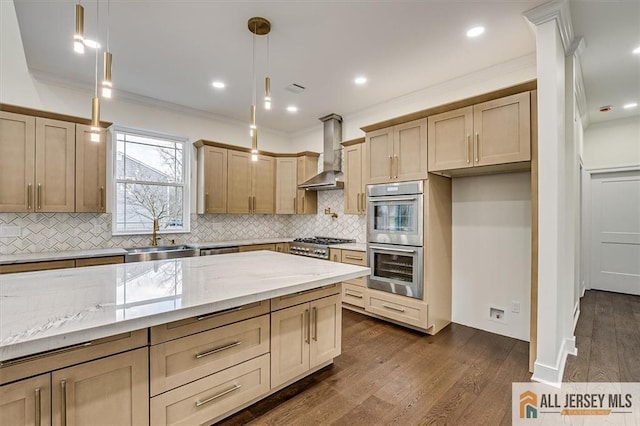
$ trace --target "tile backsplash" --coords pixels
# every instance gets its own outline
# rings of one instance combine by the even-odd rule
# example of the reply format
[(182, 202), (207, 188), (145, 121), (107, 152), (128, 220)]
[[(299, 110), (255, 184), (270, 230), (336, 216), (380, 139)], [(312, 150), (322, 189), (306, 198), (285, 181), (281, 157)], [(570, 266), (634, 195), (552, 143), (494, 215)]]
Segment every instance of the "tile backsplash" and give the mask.
[[(231, 215), (227, 214), (211, 215), (191, 214), (191, 232), (180, 234), (162, 234), (161, 245), (173, 240), (177, 243), (209, 242), (244, 239), (312, 236), (316, 235), (356, 239), (364, 243), (366, 235), (366, 217), (358, 215), (343, 215), (343, 190), (333, 190), (318, 192), (318, 215)], [(69, 213), (0, 213), (0, 226), (16, 226), (20, 228), (20, 237), (0, 237), (0, 255), (41, 252), (140, 246), (150, 245), (149, 235), (111, 236), (111, 214)], [(339, 215), (336, 220), (324, 214), (325, 207)]]

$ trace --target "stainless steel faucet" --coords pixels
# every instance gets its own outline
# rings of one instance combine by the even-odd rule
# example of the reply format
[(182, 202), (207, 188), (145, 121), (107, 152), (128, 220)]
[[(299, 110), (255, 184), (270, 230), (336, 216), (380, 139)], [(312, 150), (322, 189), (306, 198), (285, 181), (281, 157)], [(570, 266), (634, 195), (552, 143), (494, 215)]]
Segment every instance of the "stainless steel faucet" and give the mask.
[(157, 236), (157, 231), (159, 231), (159, 221), (157, 218), (153, 220), (153, 228), (151, 245), (153, 246), (157, 246), (157, 241), (162, 238)]

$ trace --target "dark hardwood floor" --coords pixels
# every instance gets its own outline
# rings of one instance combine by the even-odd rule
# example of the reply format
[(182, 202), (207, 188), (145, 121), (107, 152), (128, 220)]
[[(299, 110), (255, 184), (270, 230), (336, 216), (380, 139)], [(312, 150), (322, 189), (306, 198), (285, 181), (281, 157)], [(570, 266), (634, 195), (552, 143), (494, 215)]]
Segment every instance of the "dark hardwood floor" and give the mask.
[[(343, 309), (343, 354), (330, 366), (223, 421), (222, 425), (438, 425), (511, 425), (511, 383), (531, 380), (528, 370), (528, 343), (456, 324), (452, 324), (435, 336), (429, 336)], [(637, 360), (640, 352), (640, 297), (589, 291), (582, 300), (581, 315), (576, 331), (579, 356), (568, 359), (564, 381), (640, 381), (640, 364)]]

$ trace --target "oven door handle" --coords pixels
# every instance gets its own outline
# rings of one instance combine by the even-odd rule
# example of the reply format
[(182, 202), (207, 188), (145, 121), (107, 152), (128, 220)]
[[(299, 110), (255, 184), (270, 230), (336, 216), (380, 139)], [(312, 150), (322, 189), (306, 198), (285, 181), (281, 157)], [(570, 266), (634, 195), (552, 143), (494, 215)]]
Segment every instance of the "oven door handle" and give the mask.
[(370, 202), (374, 203), (379, 202), (386, 202), (405, 201), (416, 201), (418, 197), (409, 197), (395, 196), (373, 197), (370, 196)]
[(388, 251), (396, 252), (411, 253), (416, 253), (416, 250), (407, 249), (393, 248), (384, 247), (378, 246), (369, 246), (370, 249)]

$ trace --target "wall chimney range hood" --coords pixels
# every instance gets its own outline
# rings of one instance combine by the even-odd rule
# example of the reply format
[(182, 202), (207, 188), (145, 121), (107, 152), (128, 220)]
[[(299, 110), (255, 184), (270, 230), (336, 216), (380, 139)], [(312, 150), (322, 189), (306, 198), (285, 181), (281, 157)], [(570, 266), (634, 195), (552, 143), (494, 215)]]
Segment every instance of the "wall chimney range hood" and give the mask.
[(320, 118), (323, 123), (323, 171), (305, 182), (298, 185), (298, 189), (313, 190), (325, 190), (342, 189), (344, 186), (342, 168), (342, 148), (340, 144), (342, 141), (342, 116), (335, 114), (331, 114)]

